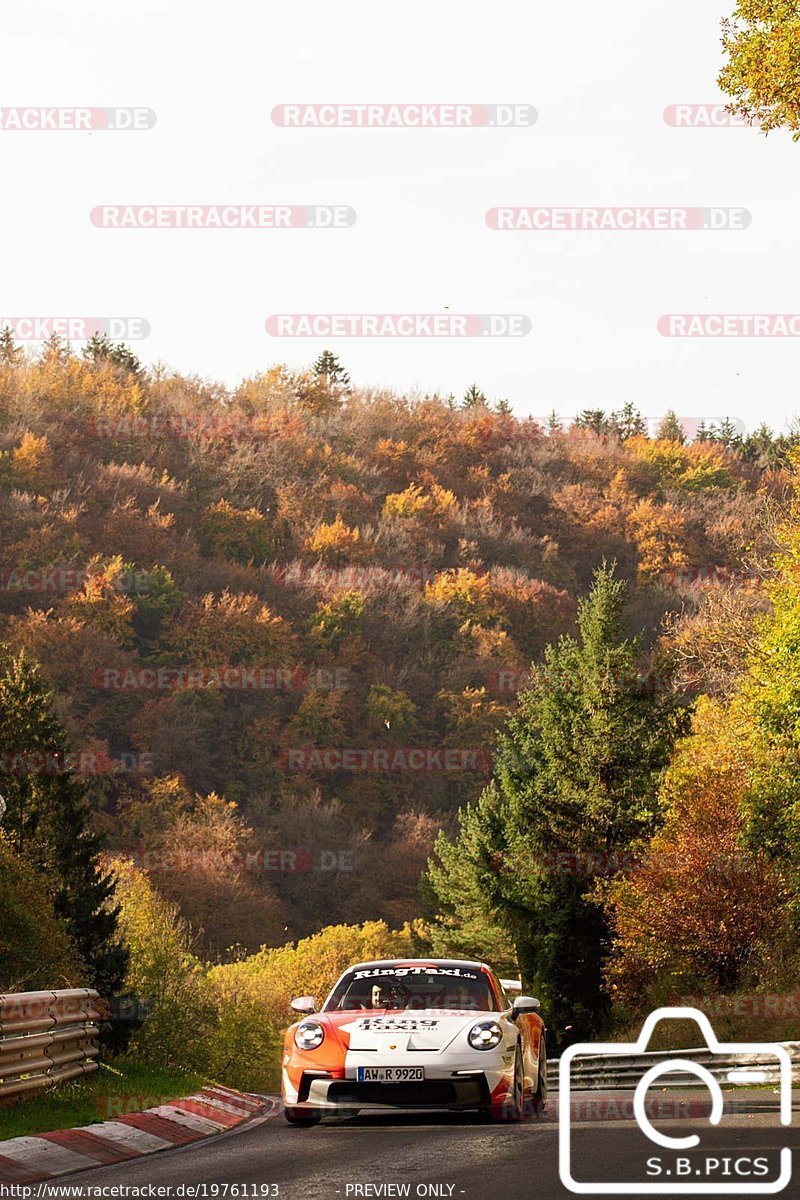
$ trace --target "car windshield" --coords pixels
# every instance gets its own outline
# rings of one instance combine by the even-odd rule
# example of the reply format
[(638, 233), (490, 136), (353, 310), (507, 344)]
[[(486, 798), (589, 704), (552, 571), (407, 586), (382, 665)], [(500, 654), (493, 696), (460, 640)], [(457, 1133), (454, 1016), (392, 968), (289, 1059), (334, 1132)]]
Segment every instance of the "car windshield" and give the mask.
[(408, 966), (364, 968), (348, 972), (339, 982), (325, 1007), (326, 1011), (333, 1010), (423, 1010), (430, 1009), (489, 1012), (495, 1008), (488, 978), (482, 971), (465, 968), (425, 967)]

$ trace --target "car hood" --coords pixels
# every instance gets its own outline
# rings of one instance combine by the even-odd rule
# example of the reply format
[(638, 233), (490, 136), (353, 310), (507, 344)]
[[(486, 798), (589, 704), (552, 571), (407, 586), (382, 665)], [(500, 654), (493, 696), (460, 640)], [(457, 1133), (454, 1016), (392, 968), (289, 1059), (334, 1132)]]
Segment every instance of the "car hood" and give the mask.
[(351, 1051), (380, 1051), (384, 1050), (413, 1051), (434, 1051), (446, 1048), (463, 1030), (467, 1030), (481, 1020), (497, 1019), (498, 1014), (472, 1011), (436, 1010), (416, 1010), (384, 1010), (333, 1012), (322, 1014), (336, 1029), (340, 1038), (345, 1041)]

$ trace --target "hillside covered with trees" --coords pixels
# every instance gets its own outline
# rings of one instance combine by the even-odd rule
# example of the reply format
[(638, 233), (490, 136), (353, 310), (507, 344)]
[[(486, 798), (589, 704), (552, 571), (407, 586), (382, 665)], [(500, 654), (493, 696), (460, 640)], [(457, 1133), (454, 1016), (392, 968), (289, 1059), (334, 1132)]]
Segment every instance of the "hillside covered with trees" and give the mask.
[[(532, 932), (548, 912), (568, 943), (575, 929), (594, 930), (591, 963), (574, 944), (584, 987), (626, 1001), (669, 959), (669, 938), (645, 921), (663, 864), (617, 877), (618, 854), (644, 855), (650, 838), (687, 837), (681, 788), (702, 786), (683, 765), (695, 751), (724, 756), (708, 724), (750, 671), (753, 633), (768, 610), (792, 479), (793, 439), (762, 430), (743, 440), (727, 422), (687, 442), (672, 412), (652, 438), (632, 404), (610, 414), (588, 411), (571, 424), (517, 418), (473, 387), (463, 399), (355, 390), (331, 354), (303, 373), (276, 366), (232, 391), (162, 369), (144, 371), (127, 349), (97, 338), (80, 357), (54, 341), (34, 358), (3, 337), (0, 371), (0, 618), (4, 695), (33, 691), (45, 723), (31, 739), (20, 722), (4, 722), (1, 790), (12, 799), (2, 854), (24, 847), (26, 811), (65, 804), (97, 878), (84, 918), (99, 922), (111, 887), (97, 858), (100, 843), (192, 926), (202, 955), (216, 961), (313, 934), (325, 925), (382, 921), (433, 948), (484, 954), (511, 965), (550, 964), (541, 987), (555, 1010), (575, 1003), (575, 978), (559, 977), (553, 942)], [(105, 948), (83, 949), (96, 977), (124, 970), (124, 954), (107, 927)], [(788, 837), (766, 801), (752, 801), (746, 829), (769, 828), (770, 845)], [(590, 855), (602, 850), (604, 867), (541, 873), (548, 855)], [(76, 920), (65, 892), (54, 885), (50, 922)], [(65, 979), (80, 948), (73, 936), (60, 952)], [(20, 865), (17, 898), (32, 884)], [(44, 851), (27, 858), (47, 871)]]
[[(576, 604), (604, 560), (631, 586), (625, 622), (654, 648), (663, 614), (682, 610), (741, 569), (742, 548), (759, 549), (772, 507), (786, 490), (785, 445), (766, 439), (682, 442), (679, 425), (667, 418), (661, 439), (649, 439), (632, 405), (611, 417), (591, 412), (566, 431), (552, 418), (549, 429), (489, 406), (476, 388), (461, 402), (434, 396), (408, 398), (353, 391), (333, 358), (300, 375), (278, 366), (232, 392), (164, 371), (144, 373), (127, 351), (97, 340), (83, 358), (51, 343), (36, 362), (6, 343), (0, 377), (1, 638), (42, 665), (92, 793), (99, 826), (113, 849), (142, 854), (203, 931), (212, 952), (312, 932), (323, 919), (403, 921), (417, 914), (417, 883), (438, 830), (487, 783), (494, 736), (547, 645), (574, 628)], [(268, 852), (302, 850), (300, 871)]]

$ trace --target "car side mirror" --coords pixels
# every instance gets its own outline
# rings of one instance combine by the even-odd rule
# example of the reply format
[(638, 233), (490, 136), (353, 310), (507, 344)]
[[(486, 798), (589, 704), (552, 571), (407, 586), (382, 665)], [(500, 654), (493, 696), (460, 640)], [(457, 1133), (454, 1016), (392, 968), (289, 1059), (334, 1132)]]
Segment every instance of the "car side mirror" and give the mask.
[(295, 1011), (302, 1014), (314, 1014), (317, 1010), (317, 1001), (315, 997), (311, 996), (303, 996), (291, 1000), (290, 1007)]
[(537, 1012), (540, 1008), (540, 1001), (536, 998), (529, 996), (519, 996), (514, 1001), (512, 1009), (512, 1019), (516, 1019), (520, 1014)]

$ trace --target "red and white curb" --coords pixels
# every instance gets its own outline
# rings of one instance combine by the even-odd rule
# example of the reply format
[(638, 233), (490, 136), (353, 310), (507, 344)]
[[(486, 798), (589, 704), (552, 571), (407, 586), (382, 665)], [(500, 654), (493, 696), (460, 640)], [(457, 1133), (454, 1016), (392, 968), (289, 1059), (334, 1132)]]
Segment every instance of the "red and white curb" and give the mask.
[(254, 1117), (277, 1110), (277, 1101), (216, 1086), (204, 1088), (194, 1095), (151, 1109), (78, 1128), (0, 1141), (0, 1184), (25, 1184), (45, 1181), (59, 1176), (132, 1159), (166, 1149), (189, 1144), (220, 1133)]

